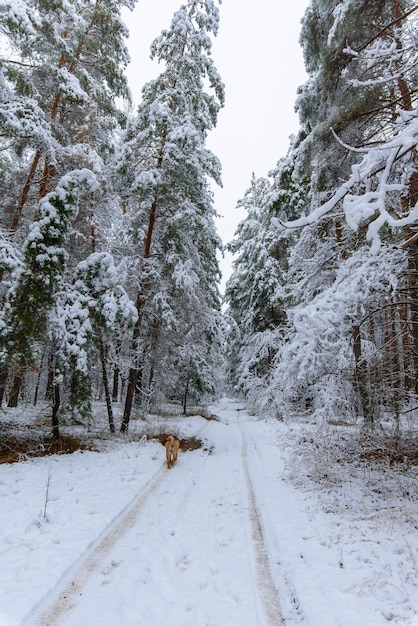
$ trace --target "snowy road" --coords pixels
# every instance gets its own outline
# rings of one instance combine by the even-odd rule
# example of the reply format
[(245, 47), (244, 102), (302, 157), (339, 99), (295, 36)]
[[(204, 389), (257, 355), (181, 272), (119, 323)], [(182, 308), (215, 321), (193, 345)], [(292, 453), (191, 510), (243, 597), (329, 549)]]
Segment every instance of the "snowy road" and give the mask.
[(260, 516), (257, 506), (247, 451), (247, 437), (244, 424), (239, 421), (239, 412), (228, 407), (228, 423), (212, 421), (207, 423), (200, 433), (213, 448), (213, 453), (201, 450), (181, 455), (178, 463), (170, 472), (163, 465), (148, 482), (127, 508), (116, 518), (63, 578), (28, 620), (26, 624), (78, 626), (83, 623), (104, 625), (127, 624), (162, 626), (172, 621), (183, 626), (209, 625), (218, 626), (273, 626), (282, 624), (278, 594), (271, 577)]
[[(239, 404), (225, 398), (209, 409), (220, 421), (208, 421), (200, 417), (153, 416), (149, 423), (133, 421), (130, 437), (103, 438), (101, 453), (87, 452), (30, 459), (22, 463), (0, 465), (0, 626), (166, 626), (172, 622), (180, 626), (274, 626), (418, 626), (418, 501), (414, 471), (383, 474), (364, 466), (344, 468), (344, 480), (319, 484), (307, 479), (302, 483), (292, 480), (301, 462), (299, 440), (307, 441), (310, 425), (283, 423), (249, 415)], [(165, 468), (165, 450), (156, 440), (141, 441), (142, 430), (155, 428), (159, 432), (173, 432), (186, 439), (195, 436), (204, 440), (204, 448), (182, 453), (172, 471)], [(316, 459), (320, 465), (332, 470), (326, 459)]]

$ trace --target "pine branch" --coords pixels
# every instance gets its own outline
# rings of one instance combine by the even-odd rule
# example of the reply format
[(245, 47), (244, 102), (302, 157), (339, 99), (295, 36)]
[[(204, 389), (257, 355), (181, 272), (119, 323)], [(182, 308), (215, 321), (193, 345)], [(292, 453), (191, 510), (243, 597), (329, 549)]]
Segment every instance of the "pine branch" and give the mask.
[(374, 37), (369, 40), (359, 48), (357, 52), (361, 52), (377, 39), (382, 36), (385, 32), (394, 26), (398, 24), (408, 17), (418, 9), (418, 3), (411, 10), (397, 18), (391, 22), (378, 32)]

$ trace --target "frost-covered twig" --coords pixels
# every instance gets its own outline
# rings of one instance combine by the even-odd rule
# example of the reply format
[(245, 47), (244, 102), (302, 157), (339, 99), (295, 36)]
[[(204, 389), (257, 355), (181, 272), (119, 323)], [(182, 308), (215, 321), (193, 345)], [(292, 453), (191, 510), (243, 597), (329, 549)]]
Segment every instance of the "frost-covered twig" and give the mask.
[(51, 480), (51, 468), (49, 467), (46, 486), (45, 497), (45, 501), (44, 505), (43, 514), (42, 516), (44, 520), (48, 522), (49, 521), (47, 515), (47, 508), (49, 500), (49, 491)]

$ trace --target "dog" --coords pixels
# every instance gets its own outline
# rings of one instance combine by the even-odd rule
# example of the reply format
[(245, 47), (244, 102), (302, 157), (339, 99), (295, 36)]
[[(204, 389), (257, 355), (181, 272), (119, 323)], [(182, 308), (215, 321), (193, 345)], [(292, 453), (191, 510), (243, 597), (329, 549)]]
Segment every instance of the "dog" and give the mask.
[(172, 435), (169, 435), (166, 441), (165, 448), (166, 446), (166, 452), (167, 468), (170, 469), (174, 464), (177, 460), (180, 442), (177, 438)]

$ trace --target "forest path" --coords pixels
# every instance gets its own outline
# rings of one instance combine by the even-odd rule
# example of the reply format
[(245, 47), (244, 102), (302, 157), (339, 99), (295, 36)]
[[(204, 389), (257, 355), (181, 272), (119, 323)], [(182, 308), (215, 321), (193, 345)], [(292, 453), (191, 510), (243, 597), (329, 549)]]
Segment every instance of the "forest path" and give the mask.
[(113, 521), (90, 548), (65, 575), (25, 624), (78, 626), (82, 623), (112, 626), (116, 623), (143, 626), (162, 626), (172, 621), (187, 626), (256, 626), (277, 626), (284, 623), (280, 611), (278, 594), (271, 576), (263, 534), (263, 529), (252, 480), (245, 423), (239, 419), (239, 406), (227, 401), (218, 411), (220, 422), (210, 421), (199, 432), (208, 442), (208, 449), (180, 455), (178, 463), (169, 472), (164, 463), (133, 500)]

